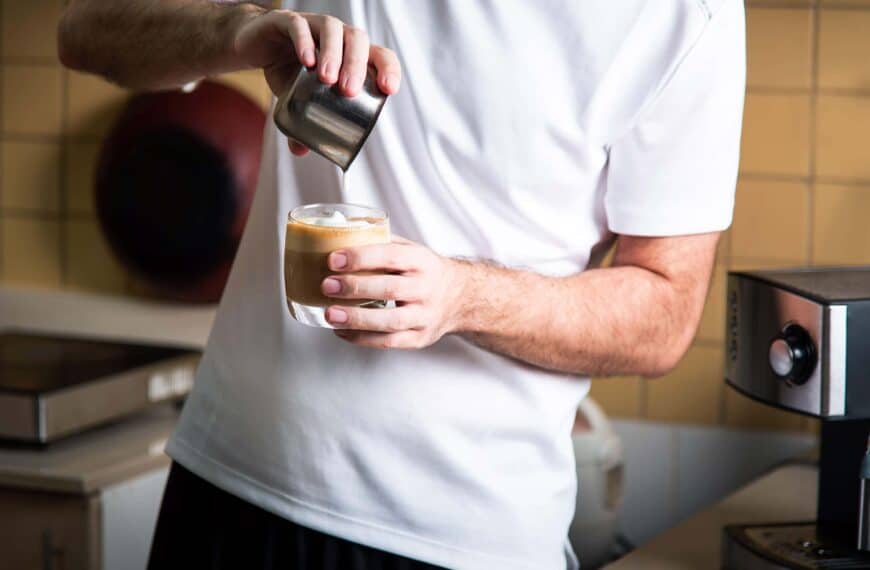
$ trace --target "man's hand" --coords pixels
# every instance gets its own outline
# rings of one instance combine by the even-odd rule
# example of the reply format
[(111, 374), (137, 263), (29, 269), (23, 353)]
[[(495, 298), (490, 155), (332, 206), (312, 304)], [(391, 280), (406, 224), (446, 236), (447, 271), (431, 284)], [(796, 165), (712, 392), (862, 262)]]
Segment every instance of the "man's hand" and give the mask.
[[(397, 93), (401, 79), (401, 69), (397, 56), (390, 50), (370, 43), (365, 31), (348, 25), (329, 15), (267, 9), (249, 2), (217, 2), (202, 0), (70, 0), (58, 28), (58, 56), (66, 67), (101, 75), (123, 86), (141, 89), (172, 89), (202, 78), (243, 69), (262, 68), (270, 88), (276, 95), (283, 91), (291, 69), (298, 61), (309, 67), (317, 66), (319, 79), (327, 85), (337, 84), (345, 96), (355, 96), (362, 87), (369, 63), (377, 69), (377, 86), (388, 95)], [(306, 147), (290, 141), (290, 148), (296, 155), (307, 152)]]
[[(594, 375), (632, 374), (657, 377), (675, 366), (691, 343), (700, 318), (715, 255), (719, 233), (671, 237), (618, 236), (613, 266), (559, 277), (489, 264), (444, 258), (422, 246), (398, 238), (393, 244), (343, 249), (330, 254), (329, 266), (335, 273), (320, 284), (324, 295), (341, 299), (395, 299), (396, 309), (370, 309), (331, 305), (325, 318), (339, 329), (336, 334), (354, 344), (380, 348), (421, 348), (433, 343), (446, 334), (455, 333), (490, 350), (542, 368), (575, 374)], [(376, 272), (380, 275), (361, 275), (356, 272)]]
[[(464, 287), (466, 263), (440, 256), (428, 248), (401, 238), (394, 238), (393, 243), (348, 248), (331, 253), (328, 259), (329, 268), (337, 273), (325, 279), (320, 286), (324, 295), (340, 299), (375, 299), (396, 301), (396, 307), (384, 309), (337, 306), (327, 308), (326, 318), (335, 327), (337, 336), (357, 345), (378, 348), (416, 349), (431, 345), (444, 335), (455, 330)], [(359, 272), (382, 272), (374, 275), (360, 275)]]
[[(308, 67), (316, 66), (320, 81), (328, 85), (338, 84), (342, 93), (350, 98), (361, 91), (369, 62), (377, 69), (377, 86), (387, 95), (393, 94), (398, 90), (401, 78), (401, 68), (395, 53), (386, 48), (370, 44), (368, 36), (364, 30), (347, 25), (331, 15), (294, 12), (285, 10), (275, 10), (252, 15), (240, 25), (234, 39), (234, 48), (241, 60), (251, 67), (262, 68), (271, 90), (277, 95), (284, 90), (293, 64), (298, 61)], [(290, 149), (294, 154), (304, 155), (308, 150), (302, 145), (290, 140)], [(314, 48), (319, 45), (319, 56)]]

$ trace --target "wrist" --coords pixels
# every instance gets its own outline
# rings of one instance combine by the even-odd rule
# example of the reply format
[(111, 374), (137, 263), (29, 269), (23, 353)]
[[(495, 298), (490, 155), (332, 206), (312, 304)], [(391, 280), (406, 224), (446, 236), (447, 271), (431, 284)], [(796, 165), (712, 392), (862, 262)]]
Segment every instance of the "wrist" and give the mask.
[(239, 4), (231, 7), (219, 28), (224, 41), (225, 51), (230, 69), (241, 69), (253, 67), (240, 52), (238, 46), (238, 40), (241, 30), (257, 18), (268, 12), (265, 8), (252, 4)]
[(449, 333), (464, 333), (472, 330), (473, 317), (480, 293), (477, 285), (479, 268), (477, 264), (464, 259), (446, 258), (450, 268), (452, 297), (451, 302), (451, 313)]

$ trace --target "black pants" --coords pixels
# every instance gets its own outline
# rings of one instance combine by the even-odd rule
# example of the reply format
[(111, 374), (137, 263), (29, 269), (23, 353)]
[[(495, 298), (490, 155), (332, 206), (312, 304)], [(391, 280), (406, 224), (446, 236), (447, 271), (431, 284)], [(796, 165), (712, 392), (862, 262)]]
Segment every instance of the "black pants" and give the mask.
[(148, 570), (183, 569), (298, 570), (443, 570), (435, 566), (402, 557), (305, 528), (252, 505), (214, 486), (173, 462), (163, 497), (150, 555)]

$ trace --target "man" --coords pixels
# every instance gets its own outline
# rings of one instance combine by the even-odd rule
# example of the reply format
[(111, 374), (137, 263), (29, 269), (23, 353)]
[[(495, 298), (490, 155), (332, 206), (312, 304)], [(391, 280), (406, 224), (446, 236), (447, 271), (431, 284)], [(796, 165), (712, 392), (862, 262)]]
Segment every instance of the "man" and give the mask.
[[(289, 64), (298, 59), (349, 97), (359, 92), (368, 62), (377, 69), (377, 85), (391, 96), (371, 138), (349, 171), (346, 193), (333, 166), (318, 156), (292, 160), (283, 138), (269, 126), (257, 194), (197, 379), (168, 452), (174, 460), (152, 549), (151, 567), (552, 569), (576, 566), (566, 540), (576, 489), (570, 433), (577, 405), (589, 389), (588, 375), (662, 375), (677, 363), (693, 339), (703, 305), (719, 235), (731, 222), (744, 86), (743, 8), (740, 0), (506, 1), (466, 0), (346, 0), (297, 2), (290, 11), (193, 0), (73, 0), (60, 26), (60, 54), (64, 63), (136, 88), (169, 88), (232, 69), (262, 68), (273, 91), (281, 88)], [(299, 326), (286, 311), (282, 279), (283, 230), (289, 210), (300, 203), (344, 201), (385, 207), (395, 232), (414, 241), (339, 250), (328, 257), (333, 274), (320, 285), (331, 297), (393, 299), (398, 306), (388, 309), (330, 307), (327, 316), (337, 332)], [(616, 240), (612, 268), (589, 268), (590, 259)], [(295, 155), (306, 150), (291, 141)]]

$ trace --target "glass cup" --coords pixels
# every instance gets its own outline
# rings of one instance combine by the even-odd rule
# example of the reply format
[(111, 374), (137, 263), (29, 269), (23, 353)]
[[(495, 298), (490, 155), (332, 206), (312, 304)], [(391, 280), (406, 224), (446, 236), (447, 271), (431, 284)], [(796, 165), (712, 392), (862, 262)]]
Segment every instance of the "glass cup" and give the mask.
[(334, 273), (327, 267), (327, 257), (331, 252), (348, 247), (375, 244), (385, 244), (390, 242), (389, 218), (385, 211), (361, 205), (329, 203), (298, 206), (289, 213), (286, 229), (284, 264), (285, 290), (290, 313), (299, 322), (307, 325), (334, 329), (325, 319), (326, 308), (331, 305), (385, 307), (384, 300), (351, 300), (326, 297), (321, 292), (321, 285), (324, 279)]

